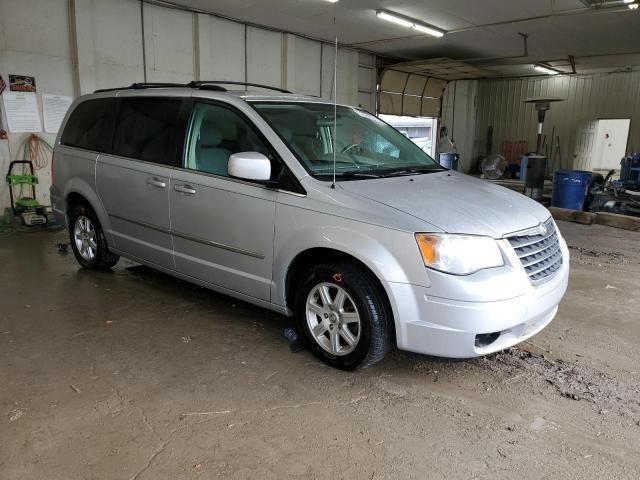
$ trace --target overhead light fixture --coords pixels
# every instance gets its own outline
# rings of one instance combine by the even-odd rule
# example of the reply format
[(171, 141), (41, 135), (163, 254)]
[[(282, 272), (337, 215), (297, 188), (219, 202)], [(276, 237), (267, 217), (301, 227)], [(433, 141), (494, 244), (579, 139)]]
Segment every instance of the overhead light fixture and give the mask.
[(629, 9), (634, 10), (638, 9), (639, 5), (638, 3), (630, 3), (628, 6)]
[(534, 69), (543, 73), (550, 75), (555, 75), (561, 73), (561, 72), (545, 65), (540, 64), (536, 64), (535, 66), (534, 64)]
[(384, 10), (377, 10), (376, 13), (379, 18), (405, 27), (414, 29), (420, 32), (436, 37), (443, 37), (446, 32), (431, 26), (425, 23), (404, 15)]
[(389, 14), (383, 11), (377, 11), (377, 16), (382, 19), (385, 20), (410, 28), (414, 25), (411, 22), (397, 16)]
[(325, 0), (328, 1), (330, 3), (336, 3), (340, 0)]
[(418, 24), (414, 24), (412, 28), (423, 33), (440, 38), (444, 36), (444, 32), (438, 30), (433, 28)]
[(633, 3), (636, 1), (634, 0), (624, 0), (624, 3), (627, 4)]

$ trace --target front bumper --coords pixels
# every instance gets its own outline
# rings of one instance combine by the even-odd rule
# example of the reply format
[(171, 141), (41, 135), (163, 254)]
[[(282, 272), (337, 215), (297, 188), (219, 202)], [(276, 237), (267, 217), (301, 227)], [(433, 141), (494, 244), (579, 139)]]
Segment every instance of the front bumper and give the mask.
[[(556, 314), (560, 302), (567, 289), (569, 273), (569, 254), (565, 241), (561, 240), (563, 265), (550, 280), (536, 287), (528, 284), (523, 293), (511, 298), (484, 301), (483, 295), (471, 295), (472, 301), (456, 300), (433, 295), (437, 289), (408, 284), (386, 283), (394, 313), (398, 349), (451, 358), (471, 358), (506, 349), (536, 334), (549, 324)], [(510, 273), (513, 277), (513, 284), (522, 284), (526, 276), (525, 270), (515, 268)], [(477, 285), (472, 290), (478, 291), (482, 285)]]

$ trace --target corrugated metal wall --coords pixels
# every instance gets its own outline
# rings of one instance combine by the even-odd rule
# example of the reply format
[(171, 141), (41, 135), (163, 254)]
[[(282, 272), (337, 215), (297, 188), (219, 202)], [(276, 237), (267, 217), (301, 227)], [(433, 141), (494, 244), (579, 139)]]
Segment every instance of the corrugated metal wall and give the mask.
[(485, 156), (488, 127), (493, 126), (492, 153), (500, 153), (504, 141), (528, 140), (530, 150), (535, 149), (537, 122), (537, 113), (532, 105), (523, 103), (524, 98), (542, 95), (559, 97), (566, 100), (552, 104), (551, 109), (546, 115), (543, 133), (549, 137), (555, 125), (555, 135), (560, 136), (563, 167), (573, 167), (576, 133), (581, 124), (586, 121), (607, 118), (631, 118), (631, 125), (627, 150), (640, 151), (640, 71), (605, 74), (564, 76), (538, 78), (480, 81), (478, 91), (476, 132), (474, 146), (474, 156)]
[[(460, 154), (459, 165), (459, 171), (468, 172), (475, 169), (475, 157), (480, 153), (484, 153), (484, 149), (475, 154), (476, 136), (477, 130), (476, 126), (478, 113), (478, 86), (480, 82), (476, 80), (460, 80), (448, 82), (442, 100), (442, 110), (440, 126), (447, 129), (449, 138), (455, 142), (455, 151)], [(441, 138), (438, 147), (438, 152), (448, 152), (453, 150), (449, 142)]]

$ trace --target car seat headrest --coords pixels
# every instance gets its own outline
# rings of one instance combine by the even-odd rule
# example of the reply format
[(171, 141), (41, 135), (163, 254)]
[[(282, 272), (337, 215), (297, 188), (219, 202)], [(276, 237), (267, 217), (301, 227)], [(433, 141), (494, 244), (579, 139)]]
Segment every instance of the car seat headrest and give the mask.
[(199, 146), (205, 148), (209, 148), (218, 147), (222, 141), (222, 136), (218, 128), (211, 122), (206, 122), (206, 121), (202, 123), (200, 131)]

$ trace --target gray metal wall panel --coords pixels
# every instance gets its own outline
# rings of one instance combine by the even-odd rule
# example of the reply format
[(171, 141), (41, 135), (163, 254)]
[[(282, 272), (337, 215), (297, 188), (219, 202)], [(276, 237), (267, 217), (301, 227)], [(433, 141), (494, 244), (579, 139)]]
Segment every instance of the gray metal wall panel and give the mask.
[(282, 66), (283, 58), (283, 34), (253, 27), (248, 27), (247, 32), (247, 43), (246, 47), (247, 63), (247, 81), (277, 87), (283, 87), (283, 70)]
[(144, 12), (144, 44), (146, 56), (147, 82), (188, 82), (194, 79), (194, 62), (193, 53), (194, 49), (193, 14), (184, 11), (147, 4), (143, 4)]
[(285, 51), (287, 81), (284, 87), (294, 92), (307, 95), (320, 96), (321, 58), (321, 43), (287, 34), (286, 39), (286, 53)]
[(246, 50), (245, 41), (245, 26), (237, 23), (221, 19), (208, 15), (201, 14), (199, 27), (200, 79), (205, 80), (213, 80), (246, 81), (245, 65)]

